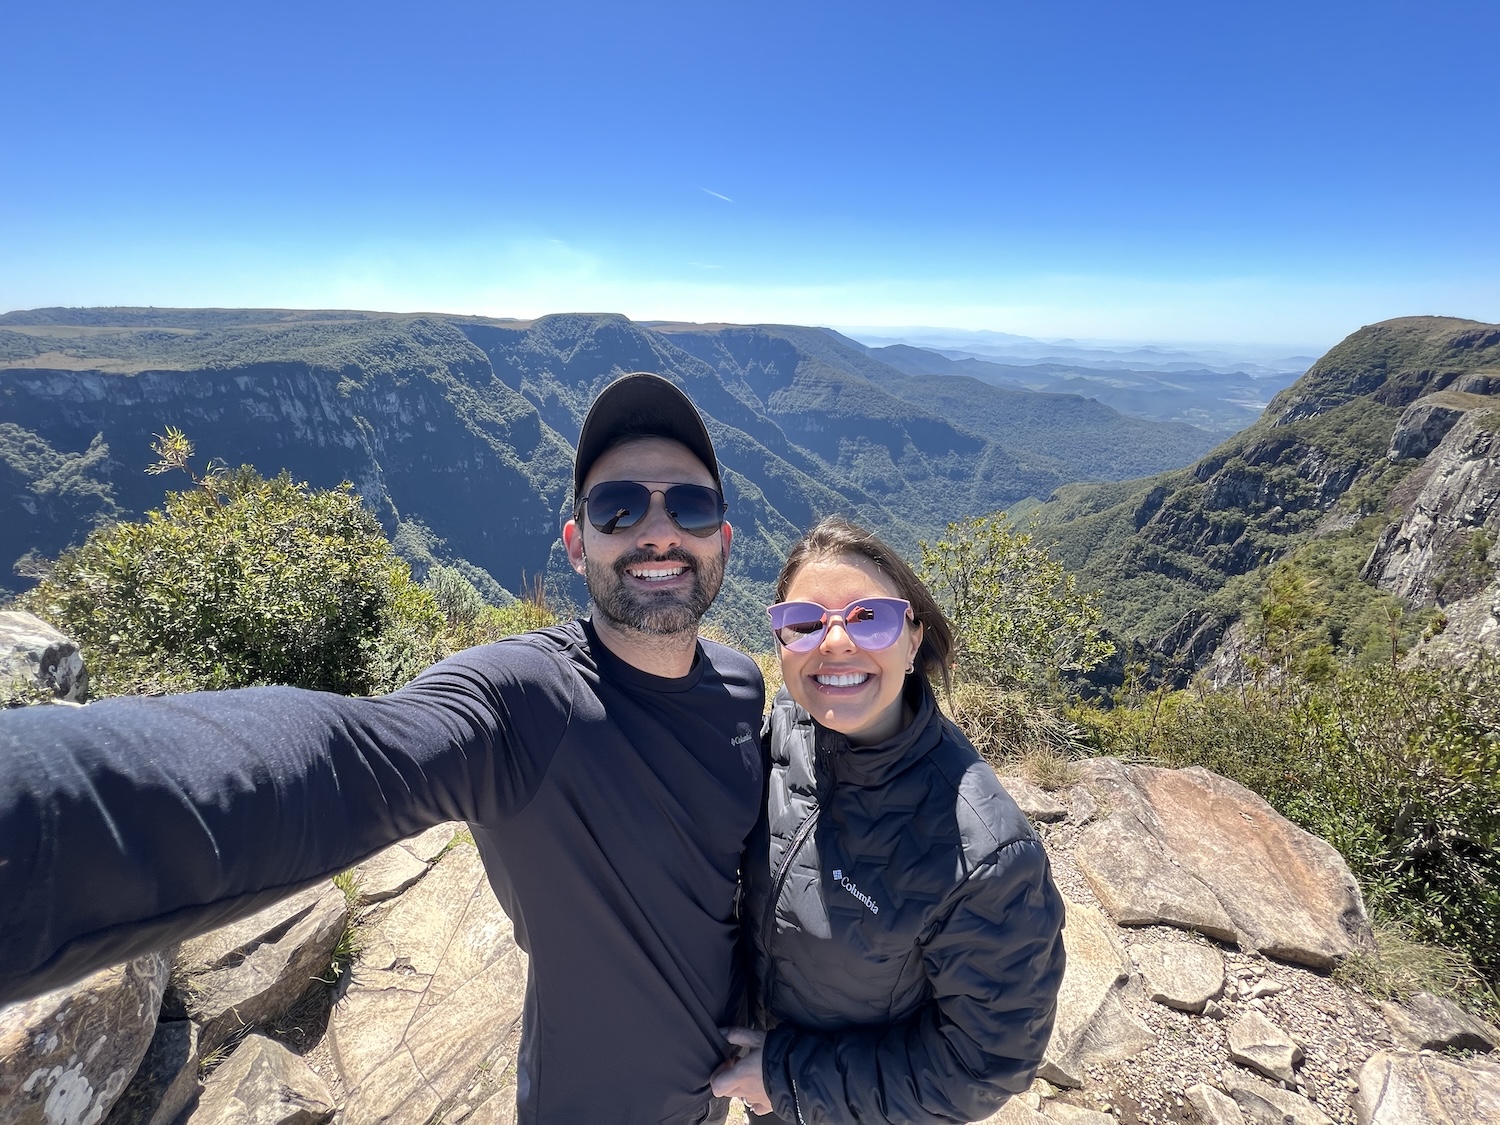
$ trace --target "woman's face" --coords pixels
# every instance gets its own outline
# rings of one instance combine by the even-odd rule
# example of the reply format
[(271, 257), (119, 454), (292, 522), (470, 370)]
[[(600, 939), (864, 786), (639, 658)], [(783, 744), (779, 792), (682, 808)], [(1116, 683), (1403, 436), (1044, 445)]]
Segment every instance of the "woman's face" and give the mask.
[[(921, 626), (909, 622), (893, 645), (880, 651), (862, 651), (849, 637), (840, 620), (829, 625), (817, 647), (803, 654), (780, 648), (782, 674), (791, 697), (822, 725), (845, 734), (853, 744), (875, 744), (898, 733), (902, 725), (902, 691), (907, 667), (911, 664), (923, 638)], [(784, 600), (815, 602), (834, 612), (862, 597), (902, 597), (900, 590), (874, 564), (859, 554), (810, 559), (794, 574)]]

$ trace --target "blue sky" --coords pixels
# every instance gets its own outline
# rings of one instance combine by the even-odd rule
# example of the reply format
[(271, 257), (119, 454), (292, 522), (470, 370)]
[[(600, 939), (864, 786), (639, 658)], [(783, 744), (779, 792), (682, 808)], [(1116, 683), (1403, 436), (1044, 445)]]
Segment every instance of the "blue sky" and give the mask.
[(0, 90), (6, 159), (0, 167), (0, 309), (95, 304), (346, 307), (530, 316), (566, 310), (620, 311), (634, 318), (960, 327), (1044, 336), (1327, 346), (1364, 322), (1428, 312), (1500, 321), (1500, 87), (1492, 57), (1500, 25), (1496, 0), (1389, 2), (912, 2), (476, 3), (79, 3), (7, 4)]

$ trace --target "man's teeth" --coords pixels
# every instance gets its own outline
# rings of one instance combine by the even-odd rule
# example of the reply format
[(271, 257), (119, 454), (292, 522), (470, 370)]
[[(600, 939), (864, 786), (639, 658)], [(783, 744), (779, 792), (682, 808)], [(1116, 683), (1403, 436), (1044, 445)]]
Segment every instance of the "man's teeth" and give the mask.
[(657, 580), (671, 578), (683, 573), (686, 568), (680, 565), (675, 566), (631, 570), (632, 575), (640, 579)]
[(817, 683), (827, 686), (840, 687), (855, 686), (861, 684), (870, 678), (869, 673), (847, 673), (834, 675), (821, 674), (814, 677)]

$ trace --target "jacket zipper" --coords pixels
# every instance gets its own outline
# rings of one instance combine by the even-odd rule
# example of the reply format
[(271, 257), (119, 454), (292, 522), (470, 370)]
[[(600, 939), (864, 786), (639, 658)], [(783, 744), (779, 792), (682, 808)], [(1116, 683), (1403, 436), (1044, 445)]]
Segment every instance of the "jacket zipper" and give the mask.
[[(821, 791), (817, 795), (818, 802), (811, 814), (799, 827), (774, 875), (761, 930), (763, 934), (767, 973), (761, 992), (761, 1002), (765, 1016), (769, 1018), (770, 1000), (775, 970), (775, 961), (772, 955), (772, 944), (774, 940), (774, 917), (781, 890), (793, 861), (817, 822), (823, 803), (825, 795)], [(814, 753), (815, 760), (821, 756), (821, 748), (817, 743), (815, 734)]]

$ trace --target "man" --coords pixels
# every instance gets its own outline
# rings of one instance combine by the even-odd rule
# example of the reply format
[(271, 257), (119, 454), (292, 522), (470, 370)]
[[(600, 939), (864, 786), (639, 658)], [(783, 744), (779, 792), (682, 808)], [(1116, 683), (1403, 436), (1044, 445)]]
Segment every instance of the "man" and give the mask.
[(734, 897), (742, 848), (758, 814), (764, 780), (757, 739), (764, 685), (748, 657), (696, 638), (697, 623), (719, 590), (731, 541), (714, 447), (691, 401), (664, 378), (637, 372), (609, 385), (591, 407), (578, 440), (574, 512), (561, 532), (570, 562), (589, 584), (593, 617), (456, 654), (388, 697), (356, 699), (281, 687), (99, 702), (82, 709), (31, 708), (0, 716), (0, 1004), (238, 918), (436, 822), (467, 819), (494, 889), (531, 957), (518, 1079), (519, 1120), (530, 1125), (579, 1125), (585, 1121), (685, 1125), (722, 1119), (707, 1080), (726, 1052), (719, 1030), (736, 1009)]

